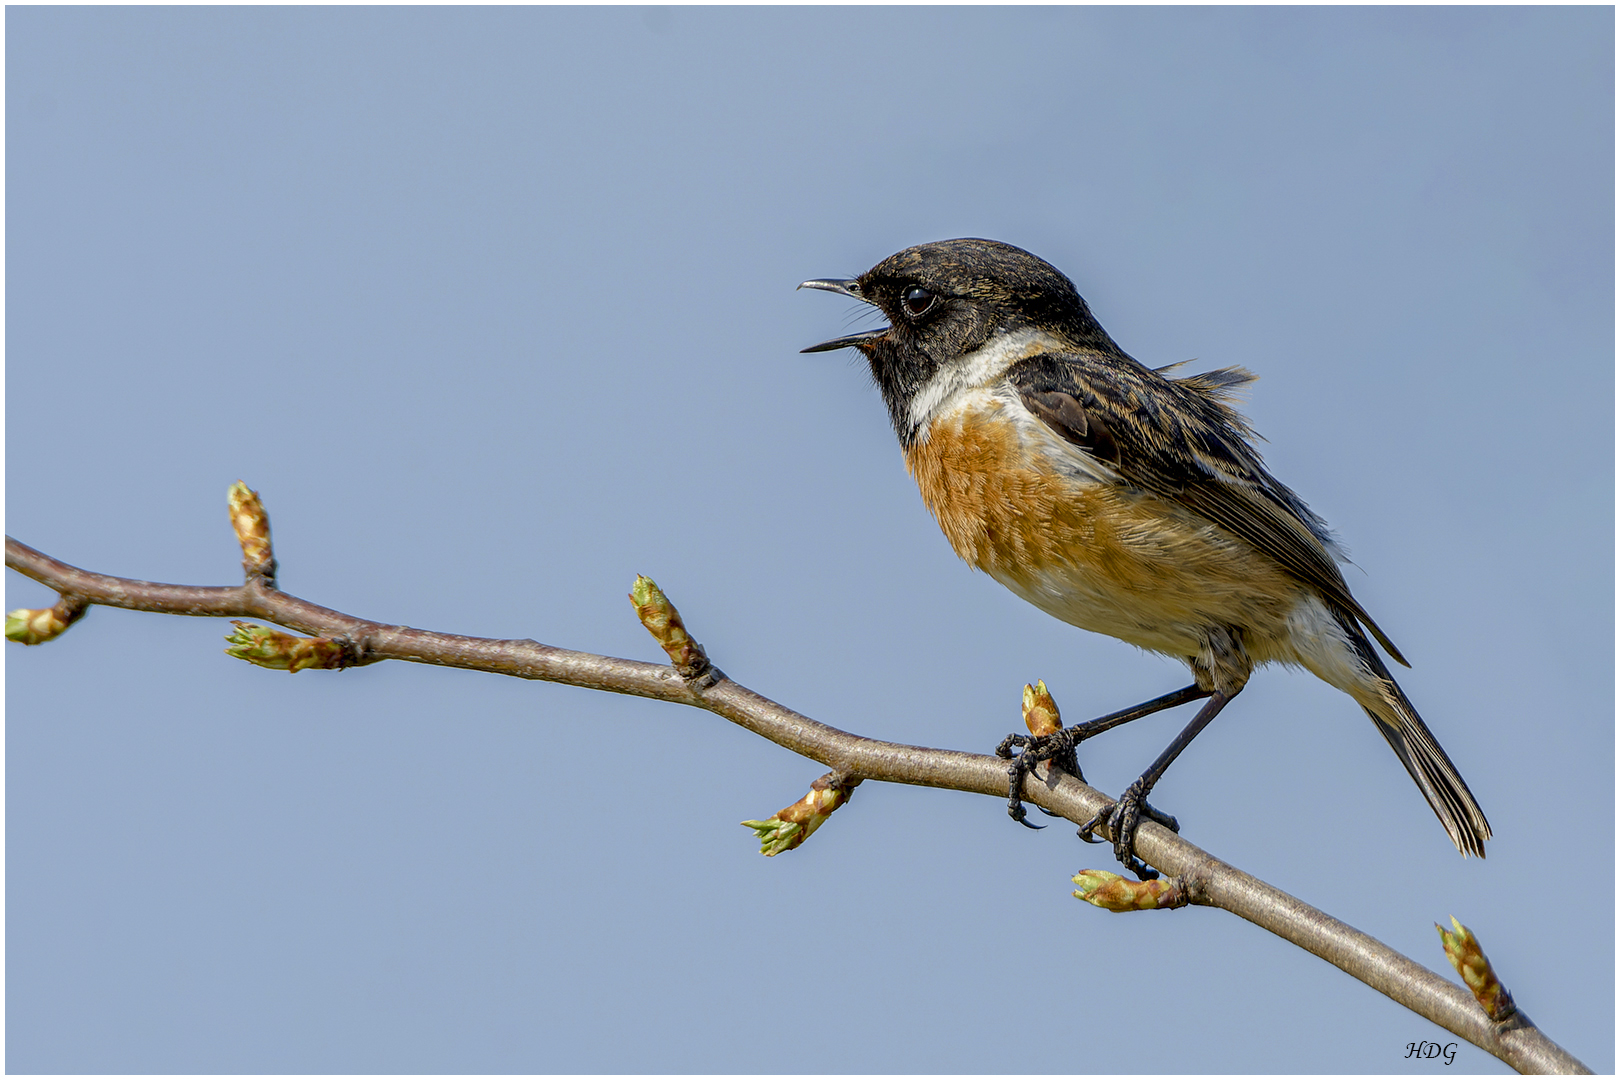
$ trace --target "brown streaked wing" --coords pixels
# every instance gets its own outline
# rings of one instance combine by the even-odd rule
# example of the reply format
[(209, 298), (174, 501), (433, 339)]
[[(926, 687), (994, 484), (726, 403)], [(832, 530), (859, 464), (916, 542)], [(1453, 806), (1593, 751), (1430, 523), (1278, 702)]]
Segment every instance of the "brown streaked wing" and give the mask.
[[(1238, 433), (1225, 430), (1181, 409), (1171, 418), (1163, 408), (1129, 408), (1132, 398), (1161, 388), (1127, 386), (1125, 394), (1076, 393), (1019, 382), (1020, 396), (1029, 411), (1063, 439), (1110, 463), (1126, 481), (1181, 504), (1233, 533), (1356, 616), (1396, 662), (1407, 665), (1405, 658), (1350, 593), (1340, 571), (1316, 535), (1272, 489), (1276, 484)], [(1084, 383), (1084, 376), (1067, 364), (1066, 379)]]

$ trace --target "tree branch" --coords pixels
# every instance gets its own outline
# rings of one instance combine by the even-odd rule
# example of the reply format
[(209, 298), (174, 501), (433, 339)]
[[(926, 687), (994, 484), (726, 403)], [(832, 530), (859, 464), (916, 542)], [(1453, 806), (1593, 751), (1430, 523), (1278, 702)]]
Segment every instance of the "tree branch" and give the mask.
[[(375, 623), (317, 605), (275, 589), (267, 520), (252, 491), (232, 489), (232, 517), (244, 549), (245, 583), (234, 587), (185, 586), (119, 578), (76, 568), (7, 537), (6, 565), (61, 594), (56, 608), (14, 614), (20, 629), (7, 637), (35, 644), (61, 634), (90, 604), (188, 616), (255, 618), (333, 641), (329, 660), (299, 665), (341, 667), (395, 660), (455, 667), (652, 698), (705, 709), (829, 768), (846, 789), (863, 779), (947, 788), (1006, 798), (1009, 765), (998, 757), (893, 743), (861, 737), (812, 720), (746, 688), (715, 669), (685, 632), (672, 606), (657, 618), (672, 619), (680, 634), (659, 637), (672, 654), (689, 658), (680, 668), (567, 650), (527, 640), (485, 639)], [(1520, 1010), (1494, 1022), (1466, 990), (1346, 924), (1231, 866), (1156, 824), (1144, 821), (1135, 836), (1138, 856), (1173, 879), (1175, 901), (1222, 908), (1311, 952), (1440, 1026), (1493, 1054), (1520, 1072), (1571, 1073), (1591, 1071), (1544, 1035)], [(1023, 798), (1075, 823), (1085, 822), (1111, 803), (1110, 798), (1071, 776), (1044, 770), (1025, 779)], [(646, 593), (633, 595), (644, 622), (659, 635), (646, 610)]]

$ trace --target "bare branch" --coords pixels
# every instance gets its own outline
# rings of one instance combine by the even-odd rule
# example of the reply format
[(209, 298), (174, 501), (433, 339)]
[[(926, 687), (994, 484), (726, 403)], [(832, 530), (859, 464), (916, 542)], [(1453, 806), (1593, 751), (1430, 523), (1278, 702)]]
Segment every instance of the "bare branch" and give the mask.
[[(60, 633), (88, 604), (179, 615), (258, 619), (325, 639), (339, 651), (277, 643), (269, 630), (245, 645), (269, 650), (271, 665), (296, 670), (291, 655), (341, 658), (301, 666), (349, 666), (401, 660), (554, 682), (668, 701), (705, 709), (831, 769), (844, 794), (862, 779), (955, 789), (1006, 798), (1009, 764), (997, 757), (872, 740), (819, 723), (751, 691), (715, 670), (655, 585), (641, 578), (632, 597), (643, 619), (685, 669), (556, 648), (528, 640), (484, 639), (375, 623), (328, 609), (275, 589), (267, 521), (252, 492), (251, 504), (233, 488), (233, 518), (244, 546), (245, 583), (234, 587), (183, 586), (112, 577), (71, 566), (7, 537), (6, 565), (62, 594)], [(1591, 1071), (1540, 1032), (1520, 1010), (1493, 1022), (1470, 992), (1338, 920), (1210, 855), (1150, 821), (1136, 833), (1137, 856), (1172, 878), (1180, 901), (1224, 909), (1298, 945), (1524, 1073), (1577, 1073)], [(1043, 770), (1024, 780), (1023, 798), (1077, 824), (1092, 818), (1112, 800), (1064, 771)]]

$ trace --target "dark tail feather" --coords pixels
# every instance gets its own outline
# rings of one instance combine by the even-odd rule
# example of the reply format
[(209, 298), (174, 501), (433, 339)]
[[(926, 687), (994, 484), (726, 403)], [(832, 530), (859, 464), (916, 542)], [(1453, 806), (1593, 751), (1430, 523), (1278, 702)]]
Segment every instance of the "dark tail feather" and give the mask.
[(1416, 783), (1460, 852), (1465, 855), (1485, 856), (1484, 843), (1492, 834), (1489, 823), (1459, 772), (1364, 637), (1354, 630), (1351, 635), (1364, 662), (1383, 684), (1386, 692), (1379, 707), (1363, 706)]
[(1458, 849), (1465, 855), (1485, 856), (1484, 842), (1492, 836), (1490, 825), (1464, 781), (1441, 747), (1396, 686), (1395, 691), (1403, 705), (1399, 722), (1393, 725), (1370, 709), (1366, 710), (1421, 790)]

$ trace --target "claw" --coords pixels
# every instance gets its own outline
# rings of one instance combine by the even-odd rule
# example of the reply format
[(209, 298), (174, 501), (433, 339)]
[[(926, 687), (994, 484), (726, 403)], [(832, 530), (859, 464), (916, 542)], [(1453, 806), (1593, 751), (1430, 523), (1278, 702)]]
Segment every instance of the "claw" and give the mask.
[(1108, 842), (1094, 834), (1101, 827), (1112, 812), (1116, 804), (1111, 804), (1079, 826), (1077, 834), (1081, 840), (1089, 844), (1099, 844)]
[(1179, 834), (1179, 823), (1175, 817), (1157, 810), (1149, 804), (1143, 802), (1141, 811), (1143, 816), (1162, 826), (1172, 832)]
[[(1144, 881), (1157, 879), (1160, 874), (1136, 856), (1133, 850), (1135, 833), (1142, 819), (1145, 817), (1178, 832), (1174, 818), (1155, 810), (1146, 803), (1139, 779), (1105, 812), (1108, 827), (1114, 838), (1113, 845), (1116, 858), (1131, 872)], [(1083, 826), (1081, 830), (1096, 829), (1105, 817), (1100, 812)]]
[(1148, 866), (1133, 855), (1123, 864), (1142, 881), (1157, 880), (1160, 876), (1159, 872)]
[(1034, 824), (1026, 820), (1026, 811), (1022, 803), (1013, 805), (1009, 806), (1008, 813), (1013, 820), (1026, 827), (1035, 830), (1041, 830), (1047, 826)]
[(1116, 858), (1128, 867), (1134, 869), (1131, 865), (1135, 857), (1133, 852), (1134, 834), (1140, 819), (1142, 801), (1134, 784), (1116, 804), (1109, 818), (1110, 831), (1114, 834), (1114, 846)]

